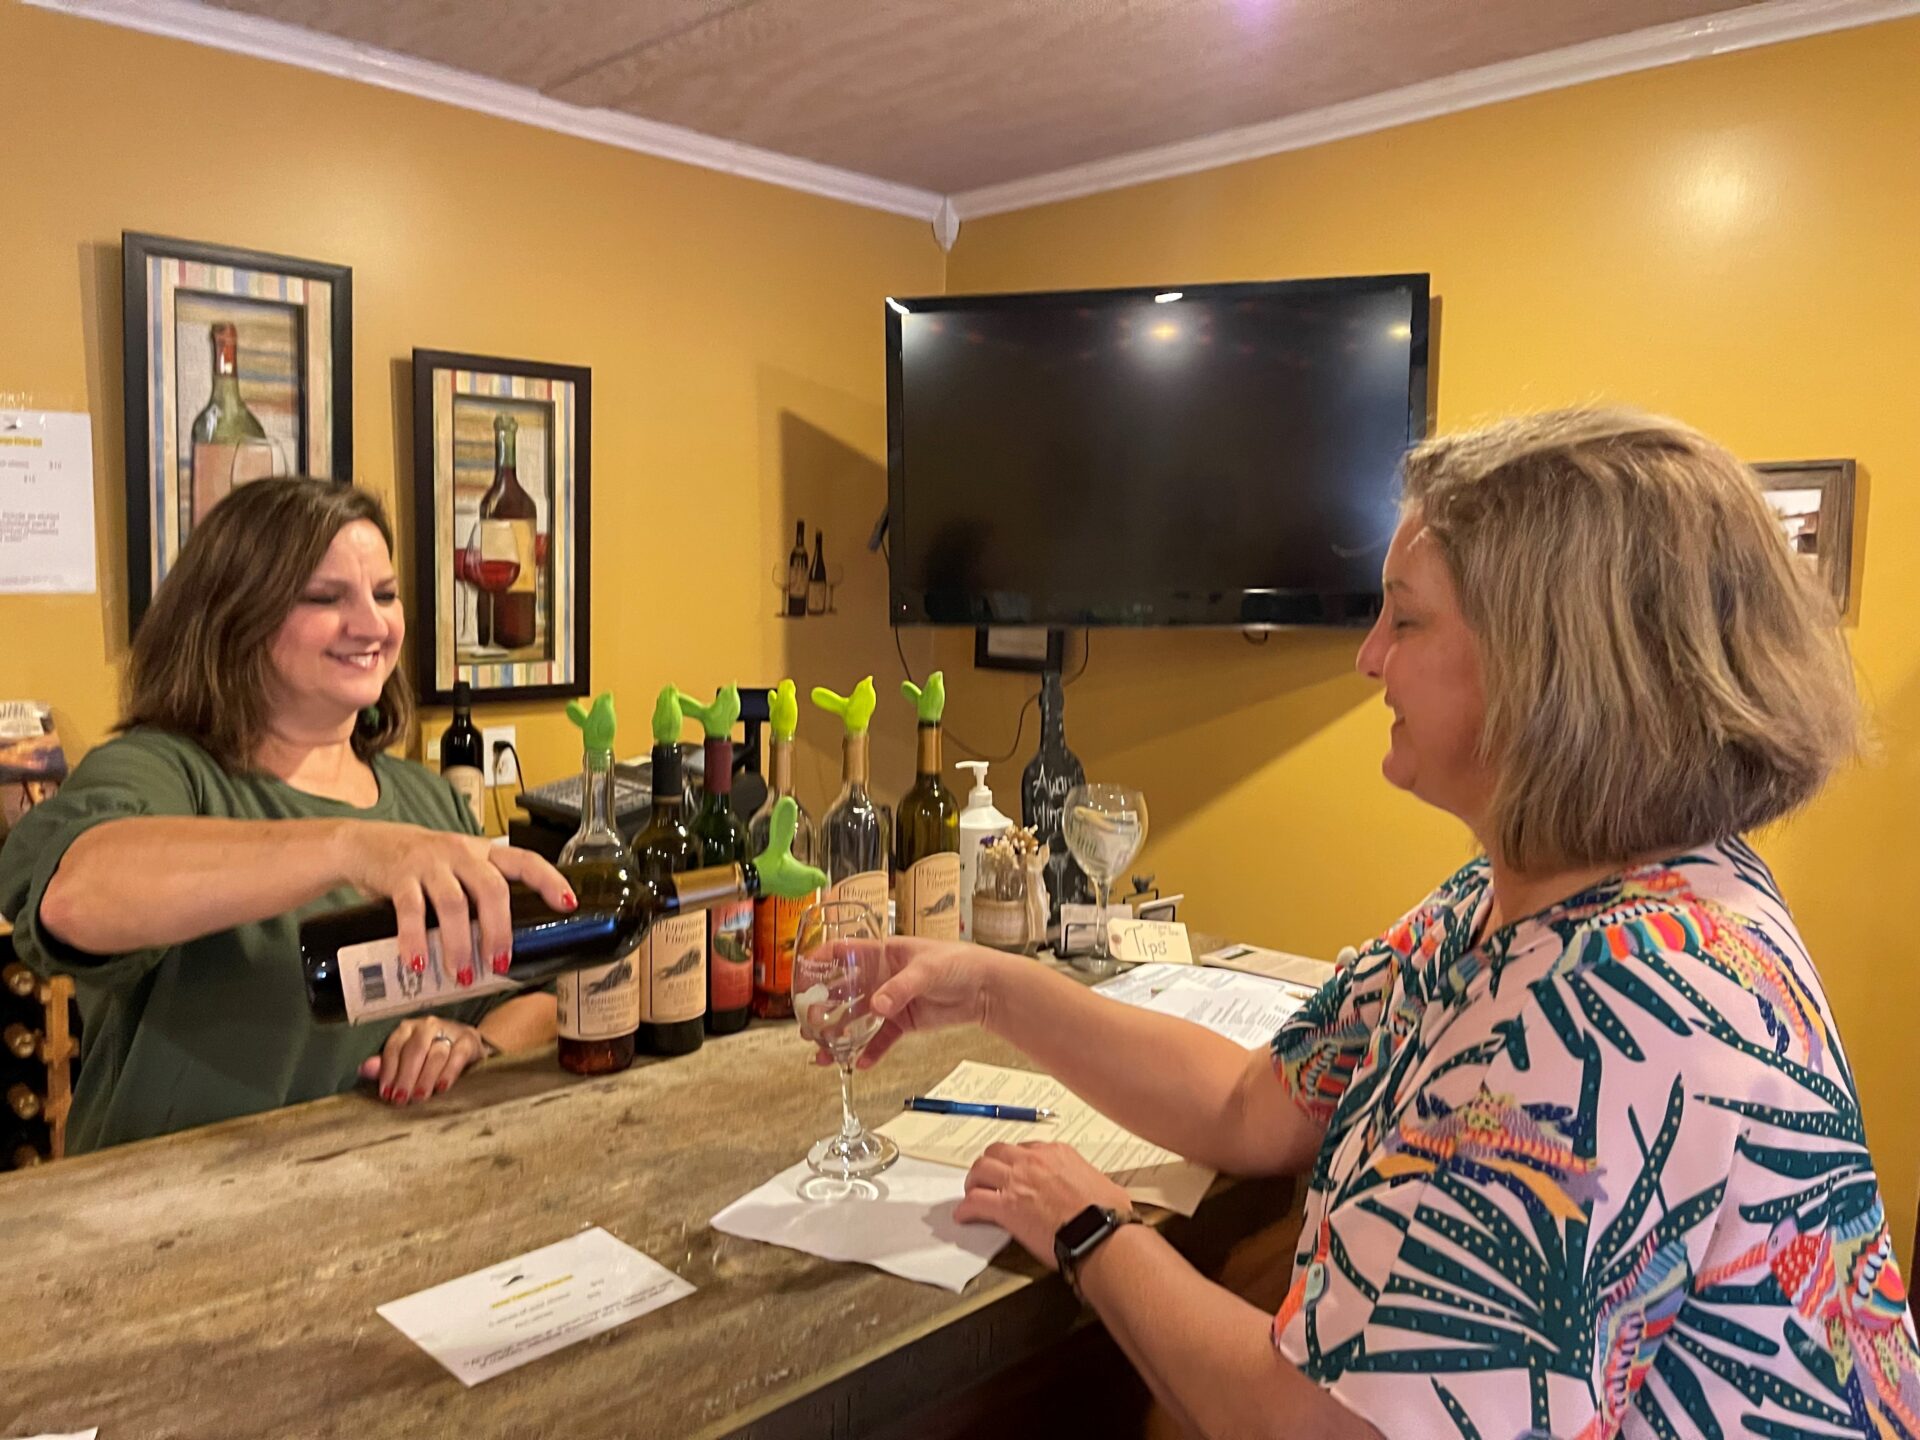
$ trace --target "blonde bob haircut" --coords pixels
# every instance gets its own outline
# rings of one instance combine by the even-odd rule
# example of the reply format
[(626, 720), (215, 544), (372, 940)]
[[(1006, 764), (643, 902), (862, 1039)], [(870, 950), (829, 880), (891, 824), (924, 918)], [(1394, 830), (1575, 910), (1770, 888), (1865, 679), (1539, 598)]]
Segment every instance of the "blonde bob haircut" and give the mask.
[[(119, 730), (151, 725), (194, 740), (230, 773), (249, 772), (267, 732), (277, 678), (269, 650), (339, 530), (360, 519), (374, 524), (392, 552), (392, 528), (378, 497), (348, 485), (308, 478), (277, 478), (246, 483), (216, 504), (193, 530), (160, 586), (133, 639)], [(363, 714), (351, 738), (352, 749), (365, 761), (409, 734), (415, 704), (404, 666), (396, 666), (383, 687), (378, 704)]]
[(1830, 593), (1793, 555), (1751, 472), (1723, 447), (1677, 422), (1627, 409), (1574, 409), (1521, 418), (1423, 443), (1406, 460), (1404, 502), (1440, 549), (1481, 652), (1487, 706), (1479, 749), (1497, 779), (1480, 840), (1521, 873), (1662, 857), (1749, 831), (1802, 806), (1860, 745), (1860, 716), (1849, 657)]

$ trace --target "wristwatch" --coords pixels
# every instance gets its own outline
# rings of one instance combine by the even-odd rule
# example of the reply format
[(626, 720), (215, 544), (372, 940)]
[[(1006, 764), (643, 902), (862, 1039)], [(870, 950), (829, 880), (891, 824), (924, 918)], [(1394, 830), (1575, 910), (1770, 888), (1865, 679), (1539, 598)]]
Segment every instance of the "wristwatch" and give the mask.
[(1079, 1264), (1122, 1226), (1142, 1223), (1139, 1216), (1130, 1210), (1122, 1211), (1095, 1205), (1089, 1205), (1057, 1229), (1054, 1241), (1054, 1253), (1059, 1270), (1077, 1296), (1081, 1295), (1077, 1273)]

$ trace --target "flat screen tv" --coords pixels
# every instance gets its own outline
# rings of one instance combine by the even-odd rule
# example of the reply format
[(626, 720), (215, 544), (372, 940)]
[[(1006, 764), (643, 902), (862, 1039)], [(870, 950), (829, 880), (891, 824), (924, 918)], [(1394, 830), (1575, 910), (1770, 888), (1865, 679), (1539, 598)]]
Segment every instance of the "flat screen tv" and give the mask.
[(887, 300), (891, 621), (896, 624), (1098, 626), (1366, 624), (1379, 610), (1381, 563), (1396, 520), (1399, 463), (1427, 428), (1429, 276), (1411, 274), (1261, 283)]

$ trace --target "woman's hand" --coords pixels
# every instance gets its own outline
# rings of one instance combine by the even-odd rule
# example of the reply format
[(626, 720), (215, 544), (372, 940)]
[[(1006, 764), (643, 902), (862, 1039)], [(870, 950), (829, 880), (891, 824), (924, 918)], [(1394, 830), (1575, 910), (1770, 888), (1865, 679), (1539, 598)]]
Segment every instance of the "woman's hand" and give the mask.
[(967, 1223), (986, 1222), (1001, 1226), (1048, 1269), (1056, 1268), (1053, 1244), (1057, 1230), (1091, 1204), (1127, 1212), (1132, 1202), (1123, 1188), (1094, 1167), (1070, 1146), (1052, 1142), (1028, 1142), (1016, 1145), (994, 1144), (970, 1168), (965, 1181), (965, 1194), (954, 1211), (954, 1219)]
[[(370, 897), (390, 900), (396, 912), (400, 952), (415, 971), (424, 971), (428, 954), (426, 931), (436, 925), (440, 929), (441, 963), (447, 979), (469, 986), (482, 967), (505, 974), (511, 954), (510, 880), (530, 885), (555, 909), (572, 909), (577, 902), (567, 881), (548, 861), (530, 851), (491, 844), (480, 838), (388, 822), (347, 821), (342, 823), (337, 838), (342, 879)], [(470, 918), (478, 923), (479, 954), (475, 955)]]
[(871, 1008), (887, 1021), (859, 1058), (859, 1068), (870, 1067), (904, 1034), (986, 1022), (989, 1013), (988, 986), (997, 966), (1003, 962), (1001, 955), (977, 946), (909, 937), (889, 937), (885, 942), (885, 963), (892, 976), (872, 995)]
[(468, 1069), (486, 1059), (486, 1044), (477, 1028), (449, 1020), (424, 1015), (403, 1020), (389, 1036), (381, 1052), (361, 1064), (360, 1078), (377, 1081), (381, 1098), (397, 1105), (405, 1105), (445, 1091)]

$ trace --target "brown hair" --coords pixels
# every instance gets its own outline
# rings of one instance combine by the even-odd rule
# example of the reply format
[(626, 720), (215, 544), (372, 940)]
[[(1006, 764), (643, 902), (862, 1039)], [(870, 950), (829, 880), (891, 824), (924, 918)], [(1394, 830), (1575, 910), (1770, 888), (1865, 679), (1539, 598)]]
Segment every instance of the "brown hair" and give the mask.
[[(231, 773), (248, 770), (266, 733), (274, 677), (270, 645), (340, 529), (359, 519), (373, 522), (392, 551), (392, 529), (379, 499), (366, 491), (321, 479), (265, 479), (244, 485), (217, 504), (193, 530), (154, 597), (134, 638), (126, 676), (124, 713), (116, 729), (150, 725), (192, 738)], [(415, 706), (403, 666), (397, 666), (382, 689), (374, 719), (362, 718), (352, 737), (353, 750), (364, 761), (410, 732)]]
[(1481, 841), (1522, 872), (1675, 854), (1758, 827), (1804, 804), (1860, 745), (1860, 717), (1850, 661), (1830, 594), (1794, 555), (1750, 471), (1724, 448), (1677, 422), (1629, 410), (1575, 409), (1522, 418), (1422, 444), (1406, 460), (1405, 500), (1440, 547), (1481, 650), (1487, 700), (1480, 752), (1498, 777)]

